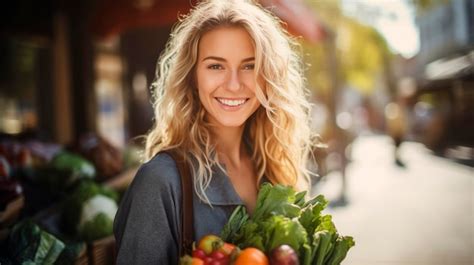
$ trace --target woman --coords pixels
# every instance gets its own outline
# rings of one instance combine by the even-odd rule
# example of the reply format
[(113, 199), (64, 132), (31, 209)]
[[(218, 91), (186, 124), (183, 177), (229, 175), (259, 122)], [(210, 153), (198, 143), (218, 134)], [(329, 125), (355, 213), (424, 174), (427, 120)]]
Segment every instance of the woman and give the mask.
[(305, 164), (308, 151), (310, 147), (309, 106), (304, 94), (301, 64), (293, 49), (293, 43), (282, 29), (278, 20), (260, 7), (250, 2), (214, 0), (202, 2), (174, 28), (167, 46), (158, 63), (156, 80), (153, 85), (154, 93), (155, 125), (148, 135), (146, 143), (146, 157), (148, 161), (141, 167), (123, 199), (115, 221), (115, 232), (118, 254), (117, 258), (118, 264), (176, 264), (178, 260), (181, 201), (181, 182), (175, 161), (164, 150), (174, 150), (180, 152), (190, 164), (193, 172), (194, 193), (193, 198), (195, 241), (207, 234), (219, 234), (236, 206), (244, 205), (251, 214), (255, 206), (259, 184), (266, 181), (304, 188), (306, 176)]

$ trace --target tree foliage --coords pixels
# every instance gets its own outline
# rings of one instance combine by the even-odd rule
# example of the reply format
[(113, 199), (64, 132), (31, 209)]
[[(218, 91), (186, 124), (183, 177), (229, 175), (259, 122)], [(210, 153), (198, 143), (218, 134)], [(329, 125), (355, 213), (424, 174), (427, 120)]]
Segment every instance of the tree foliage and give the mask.
[[(371, 26), (364, 25), (349, 17), (344, 16), (337, 1), (329, 0), (322, 0), (318, 1), (308, 1), (308, 3), (315, 11), (322, 21), (335, 33), (336, 39), (337, 74), (342, 85), (353, 87), (365, 94), (371, 93), (375, 88), (375, 80), (382, 73), (384, 66), (384, 61), (390, 54), (387, 43), (381, 35)], [(305, 52), (305, 60), (307, 63), (306, 77), (310, 87), (323, 96), (331, 89), (330, 71), (335, 70), (328, 67), (327, 60), (328, 52), (323, 43), (307, 43), (303, 41), (303, 48)]]

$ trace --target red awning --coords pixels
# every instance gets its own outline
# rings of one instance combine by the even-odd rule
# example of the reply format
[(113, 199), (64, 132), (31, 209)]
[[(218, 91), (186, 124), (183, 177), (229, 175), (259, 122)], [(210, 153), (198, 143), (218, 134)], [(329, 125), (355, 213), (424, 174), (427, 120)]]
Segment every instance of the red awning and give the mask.
[(260, 0), (259, 2), (267, 9), (271, 11), (283, 21), (287, 23), (289, 32), (297, 36), (301, 36), (308, 41), (315, 43), (320, 41), (327, 36), (328, 30), (324, 24), (317, 18), (314, 10), (309, 7), (301, 0)]
[[(179, 15), (187, 13), (192, 5), (196, 4), (197, 0), (176, 0), (172, 1), (158, 0), (102, 0), (98, 6), (97, 11), (91, 22), (91, 32), (100, 38), (107, 38), (128, 30), (135, 28), (169, 26), (176, 22)], [(260, 0), (261, 4), (279, 17), (287, 24), (289, 32), (295, 35), (300, 36), (311, 42), (317, 42), (323, 39), (326, 35), (327, 31), (325, 27), (316, 17), (315, 13), (300, 0)]]

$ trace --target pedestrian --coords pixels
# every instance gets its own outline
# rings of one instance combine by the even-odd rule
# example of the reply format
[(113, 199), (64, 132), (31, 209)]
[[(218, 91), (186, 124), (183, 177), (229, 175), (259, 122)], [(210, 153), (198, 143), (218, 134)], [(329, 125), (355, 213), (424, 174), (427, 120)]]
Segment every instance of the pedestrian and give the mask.
[(394, 159), (394, 163), (398, 166), (403, 168), (407, 166), (406, 165), (401, 158), (400, 151), (400, 147), (405, 137), (406, 132), (407, 128), (407, 120), (404, 105), (402, 99), (398, 99), (398, 100), (394, 102), (390, 102), (385, 109), (385, 114), (387, 125), (387, 129), (388, 135), (392, 138), (394, 145), (393, 153)]
[(233, 211), (239, 205), (244, 205), (250, 214), (255, 208), (259, 186), (265, 181), (293, 186), (298, 190), (308, 189), (308, 173), (305, 166), (312, 139), (309, 124), (309, 104), (306, 99), (300, 58), (295, 50), (296, 44), (281, 26), (281, 22), (260, 6), (250, 1), (236, 0), (211, 0), (200, 3), (174, 27), (169, 41), (157, 64), (157, 76), (152, 86), (154, 98), (154, 125), (147, 136), (145, 155), (147, 160), (140, 168), (123, 198), (115, 219), (114, 230), (117, 247), (117, 264), (177, 264), (179, 256), (182, 203), (181, 181), (177, 165), (170, 152), (178, 154), (185, 159), (191, 168), (193, 183), (194, 241), (207, 234), (219, 234)]

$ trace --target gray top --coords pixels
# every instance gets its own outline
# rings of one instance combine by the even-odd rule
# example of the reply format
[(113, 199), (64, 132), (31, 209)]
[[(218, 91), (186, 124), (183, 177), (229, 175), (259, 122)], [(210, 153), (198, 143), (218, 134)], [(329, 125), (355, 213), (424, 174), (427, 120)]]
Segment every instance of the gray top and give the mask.
[[(182, 209), (181, 181), (175, 161), (167, 153), (160, 153), (148, 162), (142, 165), (138, 171), (133, 181), (124, 195), (115, 218), (114, 231), (117, 247), (117, 264), (178, 264), (180, 231), (181, 224), (180, 213)], [(194, 227), (194, 240), (198, 240), (206, 234), (219, 234), (233, 211), (239, 205), (243, 205), (243, 201), (236, 192), (229, 178), (223, 171), (216, 167), (213, 178), (205, 192), (213, 207), (199, 199), (193, 191)]]

